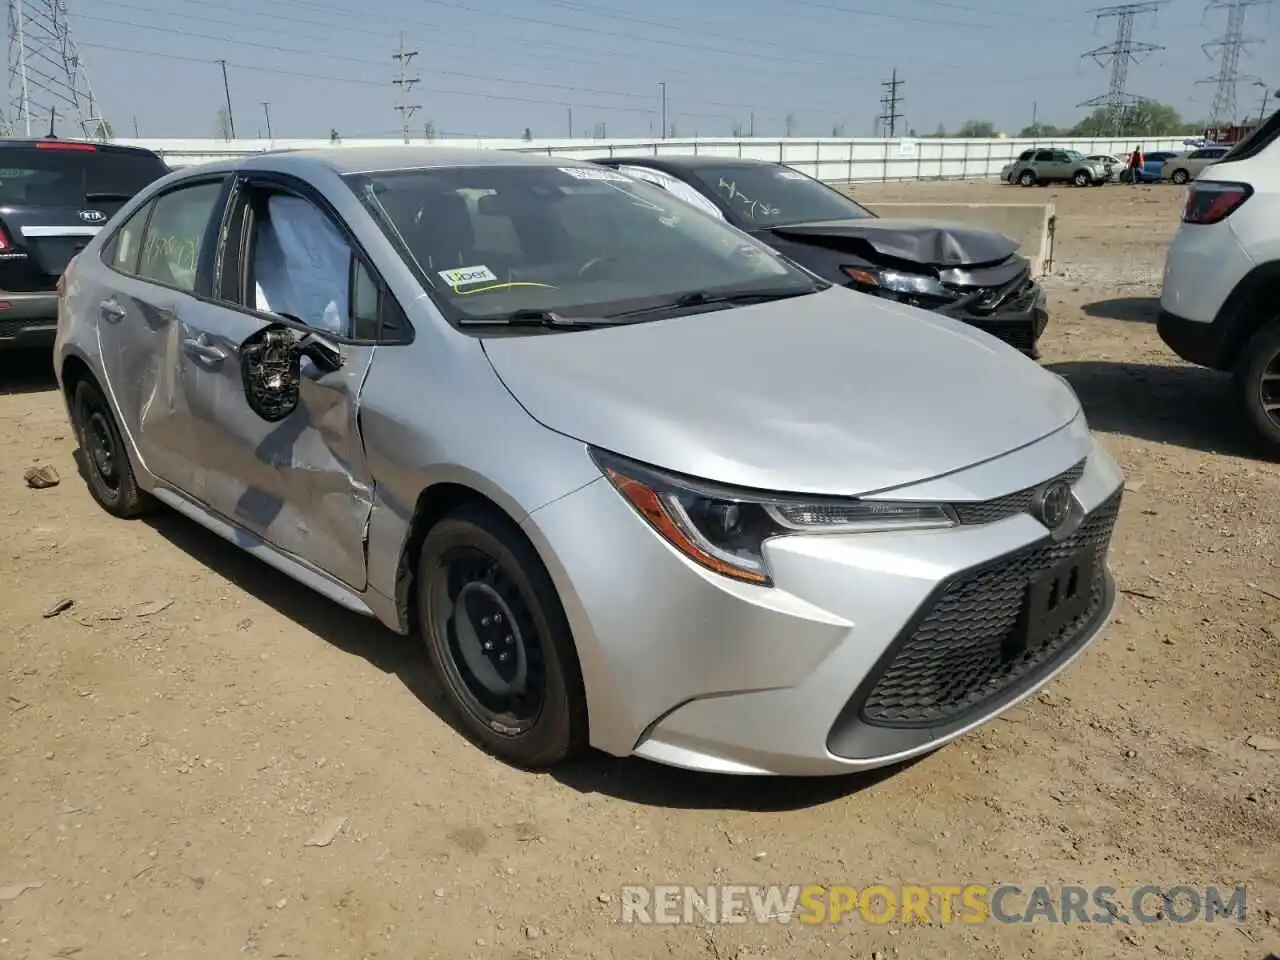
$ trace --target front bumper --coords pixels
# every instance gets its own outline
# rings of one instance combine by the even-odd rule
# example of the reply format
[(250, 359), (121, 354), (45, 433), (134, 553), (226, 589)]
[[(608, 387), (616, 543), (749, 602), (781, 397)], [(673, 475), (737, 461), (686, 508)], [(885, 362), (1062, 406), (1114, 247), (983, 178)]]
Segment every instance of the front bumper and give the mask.
[[(947, 530), (780, 538), (765, 547), (776, 586), (767, 589), (738, 583), (696, 567), (658, 537), (603, 479), (533, 513), (524, 526), (549, 566), (570, 619), (586, 685), (593, 746), (618, 756), (632, 754), (683, 768), (738, 774), (831, 775), (895, 764), (928, 752), (999, 714), (1052, 680), (1098, 636), (1115, 606), (1115, 588), (1105, 561), (1123, 482), (1121, 470), (1077, 422), (1019, 451), (944, 478), (894, 492), (894, 497), (975, 502), (967, 509), (973, 522)], [(1097, 560), (1088, 609), (1062, 633), (1030, 652), (1014, 643), (1029, 578), (1075, 550), (1093, 550)], [(1030, 495), (1022, 492), (1083, 463), (1072, 489), (1083, 524), (1071, 537), (1056, 543), (1025, 509)]]
[(50, 346), (54, 342), (57, 324), (57, 292), (39, 293), (5, 293), (0, 290), (0, 349)]
[(1037, 343), (1048, 323), (1047, 297), (1040, 285), (1031, 280), (1028, 288), (993, 311), (981, 312), (970, 306), (962, 306), (942, 309), (938, 312), (971, 325), (1034, 357), (1038, 356)]

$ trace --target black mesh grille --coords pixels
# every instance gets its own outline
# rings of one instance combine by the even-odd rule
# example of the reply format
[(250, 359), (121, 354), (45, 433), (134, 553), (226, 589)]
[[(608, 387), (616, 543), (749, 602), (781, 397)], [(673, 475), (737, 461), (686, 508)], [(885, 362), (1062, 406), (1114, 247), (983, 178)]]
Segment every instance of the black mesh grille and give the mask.
[[(1034, 502), (1035, 492), (1041, 485), (1037, 485), (990, 500), (976, 503), (954, 503), (953, 507), (961, 524), (968, 525), (993, 523), (1020, 514), (1029, 512)], [(1082, 460), (1068, 470), (1047, 482), (1064, 481), (1073, 486), (1084, 473), (1086, 461)]]
[(0, 319), (0, 338), (15, 338), (25, 328), (37, 324), (44, 324), (49, 321), (27, 319), (23, 320), (8, 320)]
[[(1060, 542), (1047, 541), (969, 573), (951, 584), (906, 639), (889, 653), (890, 660), (869, 693), (860, 711), (865, 724), (906, 728), (943, 726), (962, 717), (1059, 658), (1093, 623), (1105, 598), (1105, 558), (1120, 505), (1119, 493), (1095, 510), (1072, 536)], [(1086, 610), (1035, 648), (1019, 650), (1010, 642), (1017, 634), (1031, 579), (1085, 550), (1095, 551), (1094, 577)]]

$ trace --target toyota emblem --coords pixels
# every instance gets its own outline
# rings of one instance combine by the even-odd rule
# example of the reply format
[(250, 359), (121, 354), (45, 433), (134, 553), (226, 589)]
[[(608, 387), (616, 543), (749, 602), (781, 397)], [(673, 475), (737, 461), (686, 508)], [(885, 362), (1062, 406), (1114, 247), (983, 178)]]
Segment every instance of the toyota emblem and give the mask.
[(1062, 481), (1056, 481), (1047, 485), (1039, 491), (1034, 505), (1037, 517), (1050, 531), (1057, 531), (1069, 519), (1072, 493), (1070, 485)]
[(97, 224), (104, 223), (107, 219), (105, 214), (97, 210), (80, 210), (79, 215), (80, 219), (86, 223)]

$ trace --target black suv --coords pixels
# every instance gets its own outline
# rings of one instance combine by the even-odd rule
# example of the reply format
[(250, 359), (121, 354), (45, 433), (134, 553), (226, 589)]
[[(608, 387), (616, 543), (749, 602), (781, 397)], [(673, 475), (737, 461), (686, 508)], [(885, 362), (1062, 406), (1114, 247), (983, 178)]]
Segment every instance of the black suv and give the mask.
[(0, 139), (0, 349), (52, 344), (56, 331), (57, 282), (67, 263), (127, 200), (148, 184), (170, 172), (158, 153), (139, 148), (50, 138), (40, 140)]

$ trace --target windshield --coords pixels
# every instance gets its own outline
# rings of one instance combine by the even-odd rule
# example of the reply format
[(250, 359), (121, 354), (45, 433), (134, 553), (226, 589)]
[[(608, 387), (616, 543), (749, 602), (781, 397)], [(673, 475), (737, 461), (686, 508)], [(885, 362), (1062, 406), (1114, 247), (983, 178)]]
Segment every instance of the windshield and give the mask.
[(150, 183), (169, 173), (160, 157), (143, 153), (99, 150), (89, 145), (77, 145), (41, 148), (33, 146), (10, 147), (0, 150), (0, 204), (18, 206), (85, 205), (96, 195), (108, 195), (106, 199), (127, 200)]
[(869, 218), (875, 215), (837, 190), (784, 165), (763, 163), (751, 165), (698, 166), (690, 170), (692, 177), (699, 181), (750, 229), (771, 227), (810, 222)]
[(597, 317), (649, 308), (689, 294), (802, 293), (819, 289), (819, 283), (770, 249), (660, 189), (604, 168), (484, 165), (350, 175), (346, 178), (387, 234), (402, 242), (440, 302), (461, 318), (495, 318), (526, 310), (552, 311), (567, 317)]

